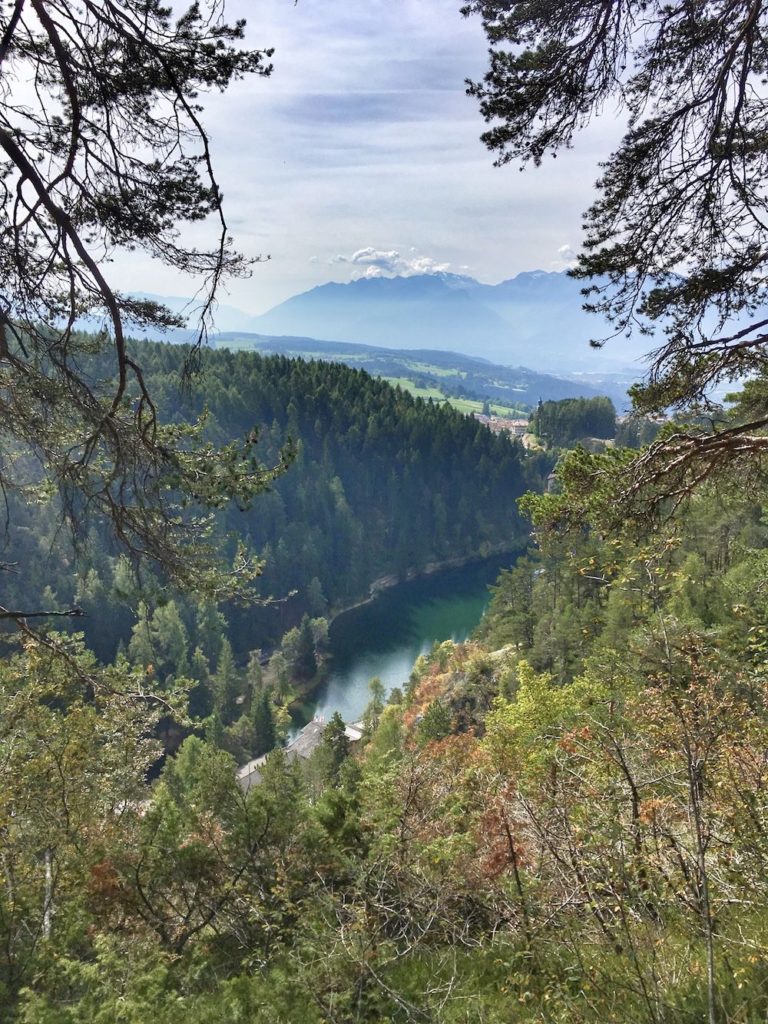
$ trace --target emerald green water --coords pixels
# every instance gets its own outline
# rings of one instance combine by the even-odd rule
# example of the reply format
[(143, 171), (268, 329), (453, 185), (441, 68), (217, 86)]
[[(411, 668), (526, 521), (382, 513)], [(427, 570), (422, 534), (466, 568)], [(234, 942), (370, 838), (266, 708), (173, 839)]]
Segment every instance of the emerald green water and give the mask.
[(358, 720), (369, 700), (368, 683), (375, 675), (381, 679), (388, 693), (395, 687), (404, 685), (417, 658), (435, 643), (450, 639), (460, 642), (466, 639), (479, 623), (489, 599), (488, 586), (495, 581), (501, 569), (513, 564), (515, 555), (490, 558), (459, 569), (452, 569), (395, 586), (383, 592), (372, 602), (343, 614), (333, 622), (330, 632), (331, 657), (328, 676), (305, 709), (306, 715), (318, 714), (327, 718), (338, 710), (347, 723)]

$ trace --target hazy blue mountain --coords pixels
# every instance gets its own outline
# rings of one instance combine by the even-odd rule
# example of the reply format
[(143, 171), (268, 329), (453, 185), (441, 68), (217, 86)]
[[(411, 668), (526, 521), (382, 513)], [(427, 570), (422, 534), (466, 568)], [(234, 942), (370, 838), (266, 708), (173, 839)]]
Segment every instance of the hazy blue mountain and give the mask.
[(589, 338), (610, 333), (605, 324), (583, 312), (580, 285), (565, 274), (535, 271), (520, 274), (495, 286), (482, 284), (471, 278), (449, 274), (363, 279), (344, 284), (328, 283), (291, 298), (251, 321), (250, 330), (269, 335), (307, 336), (401, 348), (432, 348), (484, 357), (503, 365), (521, 364), (544, 372), (611, 372), (632, 368), (638, 376), (642, 365), (637, 361), (648, 346), (647, 339), (615, 340), (596, 353), (589, 345)]
[[(258, 317), (223, 303), (216, 308), (216, 332), (252, 333), (268, 337), (303, 337), (400, 349), (425, 349), (460, 353), (490, 360), (499, 365), (521, 367), (562, 378), (570, 374), (580, 375), (584, 395), (588, 386), (608, 394), (612, 385), (602, 383), (614, 373), (629, 382), (643, 375), (642, 353), (653, 344), (647, 339), (613, 339), (598, 351), (589, 346), (589, 338), (609, 335), (608, 325), (582, 311), (581, 285), (563, 273), (536, 271), (521, 273), (496, 285), (485, 285), (469, 277), (447, 273), (385, 278), (365, 278), (345, 284), (330, 282), (290, 298)], [(162, 334), (144, 330), (129, 332), (152, 340), (189, 341), (194, 332), (179, 329)], [(142, 295), (163, 302), (175, 311), (194, 310), (194, 303), (186, 298)]]
[(348, 284), (329, 283), (293, 297), (254, 320), (251, 330), (274, 335), (307, 335), (312, 337), (382, 345), (389, 347), (425, 347), (487, 355), (497, 339), (506, 333), (506, 321), (476, 296), (477, 282), (452, 275), (422, 275), (424, 276), (362, 279)]
[[(217, 303), (215, 307), (215, 325), (217, 331), (245, 331), (254, 330), (253, 323), (255, 317), (235, 307), (224, 303)], [(136, 298), (155, 301), (164, 305), (175, 313), (181, 313), (188, 316), (190, 325), (194, 328), (196, 316), (200, 313), (200, 304), (197, 300), (179, 296), (167, 296), (151, 293), (131, 293)]]

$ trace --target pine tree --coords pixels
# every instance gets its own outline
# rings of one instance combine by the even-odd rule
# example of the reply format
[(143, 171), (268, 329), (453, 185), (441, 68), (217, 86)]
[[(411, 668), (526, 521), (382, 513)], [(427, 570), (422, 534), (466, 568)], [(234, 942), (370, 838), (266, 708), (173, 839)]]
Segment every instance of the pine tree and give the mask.
[(272, 703), (268, 692), (263, 690), (255, 699), (251, 715), (253, 726), (254, 743), (253, 756), (258, 757), (274, 749), (277, 744), (277, 738)]
[(350, 741), (346, 733), (346, 726), (341, 716), (337, 710), (333, 715), (323, 731), (322, 748), (327, 757), (327, 767), (328, 777), (330, 781), (338, 780), (340, 770), (350, 753)]
[(285, 699), (291, 691), (288, 664), (286, 659), (282, 651), (278, 650), (271, 655), (268, 665), (268, 676), (275, 691), (281, 699)]
[(188, 701), (189, 714), (194, 718), (205, 719), (213, 712), (214, 706), (210, 675), (210, 667), (207, 660), (200, 647), (196, 647), (191, 658), (189, 676), (197, 683), (190, 691)]
[(304, 681), (312, 678), (316, 674), (318, 665), (317, 661), (312, 623), (308, 616), (304, 615), (299, 627), (288, 631), (283, 638), (281, 645), (288, 667), (290, 675), (297, 680)]
[[(586, 308), (608, 318), (611, 341), (638, 329), (648, 335), (652, 357), (645, 380), (631, 389), (635, 409), (642, 413), (663, 413), (670, 408), (692, 411), (719, 386), (764, 371), (768, 329), (765, 313), (768, 275), (768, 146), (768, 110), (763, 91), (768, 13), (764, 5), (744, 2), (678, 3), (638, 0), (609, 5), (600, 0), (530, 3), (501, 0), (467, 0), (462, 13), (480, 15), (490, 43), (488, 72), (469, 87), (490, 127), (482, 139), (501, 163), (539, 163), (572, 144), (576, 134), (611, 104), (625, 111), (628, 127), (613, 153), (603, 160), (596, 199), (585, 215), (585, 241), (573, 275), (586, 281)], [(612, 528), (630, 517), (642, 523), (700, 485), (732, 470), (741, 479), (755, 471), (765, 452), (768, 414), (764, 407), (755, 418), (739, 424), (694, 424), (665, 436), (652, 447), (652, 458), (595, 461), (566, 467), (571, 481), (588, 497), (598, 487)], [(586, 514), (580, 498), (566, 514), (583, 520)], [(607, 489), (602, 482), (608, 475), (616, 482)]]
[(314, 576), (310, 581), (306, 589), (306, 598), (308, 611), (311, 616), (324, 616), (328, 608), (328, 603), (323, 591), (322, 585), (318, 577)]
[(170, 675), (178, 677), (187, 675), (189, 670), (187, 647), (188, 643), (187, 632), (180, 615), (179, 608), (174, 599), (156, 609), (150, 621), (150, 634), (153, 647), (160, 662), (156, 668), (164, 673), (166, 678)]
[(244, 709), (246, 713), (250, 712), (256, 695), (260, 693), (263, 688), (263, 671), (261, 662), (262, 652), (259, 648), (250, 652), (245, 674), (245, 684), (246, 690), (245, 695), (246, 701)]
[(212, 679), (212, 686), (214, 697), (214, 710), (224, 724), (232, 722), (237, 712), (237, 698), (241, 696), (242, 688), (241, 678), (236, 666), (231, 644), (225, 637), (222, 642), (215, 674)]
[(149, 625), (149, 615), (147, 606), (142, 600), (137, 607), (137, 621), (133, 627), (128, 649), (128, 655), (133, 665), (145, 669), (156, 661), (156, 656)]

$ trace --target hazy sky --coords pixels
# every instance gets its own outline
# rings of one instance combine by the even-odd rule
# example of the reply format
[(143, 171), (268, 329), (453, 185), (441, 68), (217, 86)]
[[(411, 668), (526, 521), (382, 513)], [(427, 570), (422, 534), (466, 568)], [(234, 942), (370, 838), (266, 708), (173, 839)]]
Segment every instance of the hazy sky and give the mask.
[[(478, 140), (484, 126), (475, 101), (465, 95), (464, 79), (483, 75), (487, 47), (479, 19), (463, 19), (458, 12), (461, 0), (231, 0), (227, 15), (247, 17), (249, 44), (275, 47), (273, 77), (251, 79), (206, 100), (206, 115), (230, 225), (239, 249), (250, 256), (270, 255), (270, 262), (255, 267), (251, 280), (231, 283), (221, 300), (258, 314), (291, 295), (330, 280), (347, 281), (361, 274), (449, 269), (493, 284), (526, 269), (562, 269), (567, 248), (579, 246), (581, 220), (598, 168), (618, 130), (611, 117), (590, 129), (575, 149), (540, 169), (493, 168), (493, 157)], [(116, 263), (125, 289), (190, 295), (190, 285), (136, 259)]]

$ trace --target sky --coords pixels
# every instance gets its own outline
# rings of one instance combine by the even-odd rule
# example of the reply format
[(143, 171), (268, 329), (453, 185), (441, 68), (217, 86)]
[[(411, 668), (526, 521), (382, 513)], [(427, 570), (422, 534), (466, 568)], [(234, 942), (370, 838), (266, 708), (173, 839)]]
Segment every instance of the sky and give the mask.
[[(292, 295), (331, 280), (346, 282), (362, 275), (451, 271), (494, 284), (527, 269), (564, 270), (581, 239), (581, 214), (589, 204), (600, 158), (606, 157), (620, 130), (610, 115), (588, 129), (574, 149), (538, 168), (496, 167), (480, 139), (484, 126), (476, 101), (465, 95), (465, 78), (481, 78), (487, 61), (487, 45), (479, 18), (462, 19), (459, 0), (227, 0), (227, 18), (246, 17), (248, 45), (275, 48), (273, 76), (238, 82), (226, 92), (204, 98), (217, 175), (223, 190), (227, 217), (237, 248), (251, 258), (270, 258), (254, 266), (250, 280), (229, 282), (219, 300), (258, 315)], [(190, 295), (195, 285), (158, 266), (149, 266), (136, 255), (115, 262), (123, 290)], [(199, 244), (211, 241), (197, 225), (187, 236)]]

